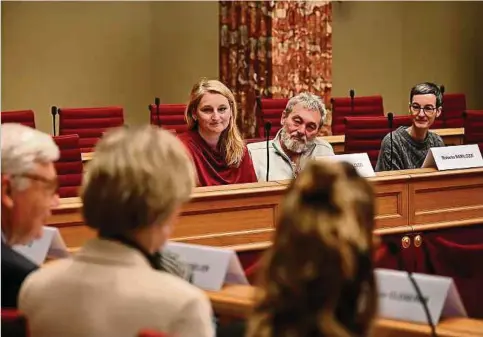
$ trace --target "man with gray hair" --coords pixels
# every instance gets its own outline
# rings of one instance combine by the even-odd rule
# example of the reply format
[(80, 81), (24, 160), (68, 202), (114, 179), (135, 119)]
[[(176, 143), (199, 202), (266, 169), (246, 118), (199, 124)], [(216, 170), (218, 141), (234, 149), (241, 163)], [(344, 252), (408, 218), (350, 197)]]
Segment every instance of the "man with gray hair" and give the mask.
[(409, 112), (412, 118), (412, 125), (409, 127), (402, 126), (392, 132), (392, 147), (391, 144), (391, 134), (387, 134), (382, 141), (378, 159), (375, 171), (399, 170), (420, 168), (424, 162), (430, 148), (435, 147), (441, 147), (445, 145), (441, 137), (435, 133), (428, 131), (437, 117), (439, 117), (442, 111), (442, 94), (437, 84), (428, 82), (418, 84), (411, 89), (409, 105)]
[(300, 93), (290, 99), (281, 117), (281, 123), (282, 127), (273, 140), (269, 141), (269, 160), (267, 164), (267, 142), (252, 143), (247, 146), (253, 162), (258, 181), (267, 181), (267, 167), (269, 167), (268, 181), (290, 179), (295, 178), (308, 160), (317, 157), (334, 155), (332, 147), (327, 141), (317, 137), (326, 115), (325, 106), (319, 97), (310, 93)]
[(1, 254), (2, 274), (1, 278), (2, 308), (16, 308), (19, 290), (22, 283), (28, 274), (38, 267), (32, 262), (12, 249), (13, 244), (26, 244), (33, 240), (41, 237), (43, 225), (51, 214), (51, 209), (58, 204), (57, 183), (57, 175), (53, 162), (59, 159), (59, 150), (51, 136), (32, 128), (18, 124), (3, 124), (1, 128), (1, 229), (2, 233)]

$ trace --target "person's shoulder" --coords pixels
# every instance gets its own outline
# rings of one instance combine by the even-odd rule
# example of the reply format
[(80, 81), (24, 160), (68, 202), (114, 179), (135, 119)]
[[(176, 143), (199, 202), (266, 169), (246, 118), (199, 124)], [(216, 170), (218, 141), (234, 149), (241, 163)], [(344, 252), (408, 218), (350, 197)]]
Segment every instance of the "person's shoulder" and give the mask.
[[(248, 151), (252, 153), (260, 151), (266, 151), (267, 147), (267, 145), (266, 141), (260, 141), (262, 142), (258, 142), (247, 144)], [(269, 141), (269, 147), (271, 148), (273, 147), (272, 142), (273, 141)]]
[(39, 286), (45, 285), (50, 286), (52, 281), (58, 279), (58, 277), (63, 275), (65, 270), (72, 262), (71, 258), (66, 258), (64, 259), (60, 259), (55, 261), (47, 262), (45, 265), (31, 273), (28, 277), (25, 282), (35, 284)]
[(429, 137), (432, 139), (433, 143), (438, 144), (444, 144), (444, 142), (441, 136), (436, 133), (432, 131), (429, 131)]
[(326, 140), (325, 139), (321, 137), (317, 137), (315, 142), (316, 148), (317, 150), (324, 149), (328, 149), (332, 151), (333, 149), (332, 145)]
[(143, 286), (145, 290), (150, 289), (153, 291), (149, 291), (150, 296), (154, 296), (153, 299), (157, 296), (160, 301), (165, 301), (167, 297), (172, 298), (176, 298), (180, 305), (187, 302), (202, 300), (206, 300), (207, 296), (202, 290), (186, 281), (186, 280), (166, 272), (152, 269), (154, 270), (150, 270), (149, 275), (145, 275), (144, 279), (139, 286)]
[(23, 272), (27, 273), (33, 271), (39, 267), (30, 260), (2, 242), (1, 250), (1, 254), (2, 268), (4, 271), (8, 270), (8, 273)]

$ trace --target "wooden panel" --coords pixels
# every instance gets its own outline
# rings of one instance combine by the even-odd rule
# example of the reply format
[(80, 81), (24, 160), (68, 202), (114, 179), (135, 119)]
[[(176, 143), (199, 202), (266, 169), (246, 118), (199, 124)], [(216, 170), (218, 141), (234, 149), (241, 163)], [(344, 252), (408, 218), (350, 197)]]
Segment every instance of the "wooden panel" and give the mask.
[(378, 229), (402, 226), (406, 226), (409, 224), (408, 211), (408, 190), (407, 179), (401, 178), (400, 180), (392, 181), (380, 181), (374, 182), (374, 187), (376, 198), (376, 228)]
[(409, 186), (410, 220), (411, 225), (416, 226), (421, 230), (421, 225), (428, 226), (433, 229), (438, 225), (444, 226), (448, 224), (471, 220), (475, 223), (480, 222), (483, 217), (483, 168), (476, 169), (460, 170), (454, 171), (434, 172), (433, 174), (415, 174), (411, 175), (411, 182)]

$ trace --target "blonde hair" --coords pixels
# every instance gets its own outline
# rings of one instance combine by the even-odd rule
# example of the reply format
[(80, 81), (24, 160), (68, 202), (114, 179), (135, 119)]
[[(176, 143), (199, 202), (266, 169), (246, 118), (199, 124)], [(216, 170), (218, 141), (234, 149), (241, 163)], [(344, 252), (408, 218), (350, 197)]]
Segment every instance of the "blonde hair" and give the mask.
[(221, 146), (221, 150), (225, 157), (225, 160), (228, 166), (234, 167), (238, 167), (243, 159), (244, 151), (244, 142), (236, 124), (237, 116), (237, 105), (233, 93), (224, 84), (217, 80), (209, 80), (203, 79), (193, 86), (190, 96), (190, 100), (185, 113), (185, 118), (189, 129), (193, 130), (198, 128), (198, 123), (193, 117), (203, 96), (207, 93), (221, 94), (228, 100), (231, 111), (231, 116), (228, 127), (222, 133), (220, 137)]
[(84, 178), (81, 197), (83, 202), (83, 214), (87, 225), (98, 230), (100, 233), (112, 235), (123, 234), (129, 231), (164, 222), (175, 210), (181, 203), (188, 200), (194, 186), (194, 169), (188, 154), (182, 143), (173, 135), (169, 132), (156, 127), (147, 125), (142, 127), (119, 128), (108, 131), (99, 142), (95, 149), (95, 154), (88, 166), (87, 172)]
[(376, 312), (377, 302), (372, 260), (372, 231), (374, 227), (374, 195), (368, 182), (357, 174), (352, 166), (346, 163), (326, 162), (310, 162), (290, 187), (282, 202), (281, 212), (276, 231), (273, 245), (264, 258), (264, 267), (260, 276), (260, 297), (249, 323), (248, 337), (289, 336), (293, 337), (320, 336), (343, 337), (368, 335)]

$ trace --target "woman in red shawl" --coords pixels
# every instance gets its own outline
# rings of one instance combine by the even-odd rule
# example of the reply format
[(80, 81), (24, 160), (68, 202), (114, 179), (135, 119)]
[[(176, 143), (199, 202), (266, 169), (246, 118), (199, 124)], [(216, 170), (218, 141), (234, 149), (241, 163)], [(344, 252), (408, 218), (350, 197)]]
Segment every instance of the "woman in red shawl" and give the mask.
[(185, 114), (189, 131), (178, 136), (189, 150), (197, 171), (199, 186), (208, 186), (243, 183), (258, 182), (253, 166), (252, 160), (236, 125), (237, 108), (233, 93), (222, 83), (216, 80), (202, 80), (193, 87)]

